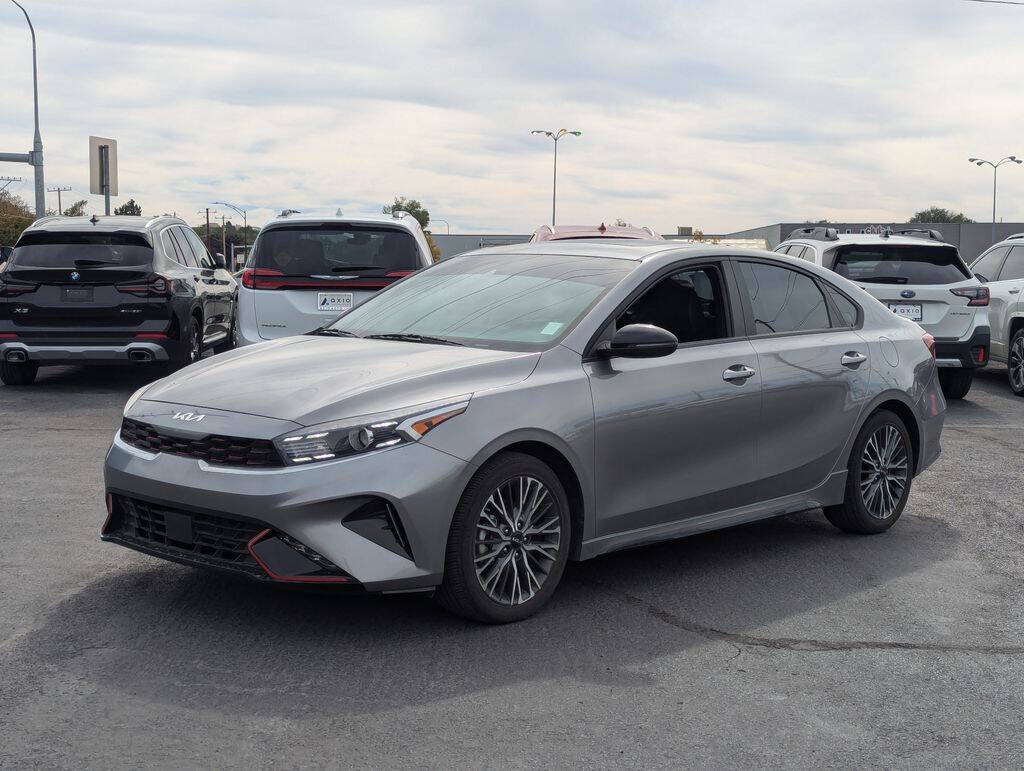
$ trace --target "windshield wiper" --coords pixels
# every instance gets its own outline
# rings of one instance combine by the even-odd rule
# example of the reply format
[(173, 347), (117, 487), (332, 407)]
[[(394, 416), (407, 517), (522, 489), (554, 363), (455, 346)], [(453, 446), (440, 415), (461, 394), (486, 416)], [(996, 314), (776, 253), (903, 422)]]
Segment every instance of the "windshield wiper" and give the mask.
[(908, 283), (908, 279), (906, 277), (884, 276), (878, 277), (865, 277), (854, 279), (854, 281), (858, 281), (866, 283), (897, 284), (904, 284)]
[(352, 332), (346, 330), (331, 328), (319, 328), (307, 334), (321, 336), (349, 337), (360, 337), (360, 336)]
[(383, 270), (383, 267), (372, 265), (347, 265), (345, 266), (336, 266), (331, 269), (333, 273), (358, 272), (370, 270)]
[(88, 259), (75, 259), (74, 262), (75, 267), (92, 267), (106, 265), (115, 265), (120, 263), (115, 261), (111, 261)]
[(366, 335), (364, 339), (372, 339), (391, 340), (431, 344), (437, 344), (459, 346), (465, 345), (447, 338), (409, 333), (389, 333), (387, 334), (380, 334)]

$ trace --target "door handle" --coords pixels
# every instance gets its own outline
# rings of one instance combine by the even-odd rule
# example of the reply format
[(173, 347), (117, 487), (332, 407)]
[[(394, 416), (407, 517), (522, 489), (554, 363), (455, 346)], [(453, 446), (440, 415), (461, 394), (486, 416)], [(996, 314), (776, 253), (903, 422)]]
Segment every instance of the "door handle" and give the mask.
[(723, 380), (728, 382), (735, 381), (745, 381), (756, 374), (756, 370), (745, 365), (734, 365), (724, 371), (722, 376)]
[(844, 354), (841, 358), (841, 363), (843, 366), (854, 367), (858, 366), (867, 360), (867, 356), (855, 351), (851, 351)]
[(1009, 295), (1010, 294), (1016, 294), (1020, 293), (1021, 290), (1020, 287), (1008, 290)]

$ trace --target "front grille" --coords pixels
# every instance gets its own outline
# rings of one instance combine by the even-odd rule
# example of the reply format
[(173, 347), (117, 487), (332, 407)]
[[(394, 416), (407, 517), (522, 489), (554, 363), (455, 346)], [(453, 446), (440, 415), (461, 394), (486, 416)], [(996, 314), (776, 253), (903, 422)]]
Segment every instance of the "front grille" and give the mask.
[[(257, 535), (266, 529), (266, 525), (256, 522), (178, 509), (123, 496), (115, 496), (113, 521), (105, 534), (171, 556), (189, 557), (192, 561), (240, 570), (262, 578), (267, 576), (247, 550), (247, 544)], [(191, 527), (180, 527), (187, 520)], [(175, 540), (176, 536), (185, 540)]]
[(162, 433), (151, 425), (124, 418), (121, 429), (121, 437), (127, 444), (149, 452), (170, 454), (203, 460), (212, 464), (251, 467), (279, 467), (283, 465), (276, 449), (271, 441), (262, 439), (253, 439), (215, 435), (193, 438), (177, 437)]

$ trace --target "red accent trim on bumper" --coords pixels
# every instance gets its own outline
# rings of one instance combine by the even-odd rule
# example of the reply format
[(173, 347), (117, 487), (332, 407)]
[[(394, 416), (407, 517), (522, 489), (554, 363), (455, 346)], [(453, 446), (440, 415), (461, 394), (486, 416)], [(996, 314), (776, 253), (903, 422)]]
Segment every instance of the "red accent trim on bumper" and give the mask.
[(257, 556), (252, 547), (269, 535), (273, 533), (272, 529), (268, 528), (255, 535), (247, 544), (247, 551), (271, 579), (284, 582), (299, 583), (353, 583), (348, 577), (340, 576), (312, 576), (308, 577), (290, 576), (283, 576), (276, 574)]

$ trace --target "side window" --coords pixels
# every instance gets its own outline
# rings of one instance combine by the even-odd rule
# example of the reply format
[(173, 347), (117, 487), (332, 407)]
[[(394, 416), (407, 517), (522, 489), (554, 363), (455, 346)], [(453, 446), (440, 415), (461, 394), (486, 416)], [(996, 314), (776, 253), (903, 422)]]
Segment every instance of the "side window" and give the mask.
[(738, 262), (747, 289), (754, 317), (754, 334), (782, 333), (826, 329), (830, 328), (830, 324), (825, 299), (815, 282), (805, 274), (784, 267), (762, 263)]
[(812, 263), (816, 263), (816, 254), (814, 248), (808, 246), (804, 248), (804, 251), (802, 255), (802, 259), (806, 260)]
[(806, 249), (807, 248), (800, 245), (794, 245), (790, 247), (788, 254), (792, 257), (799, 259), (803, 259)]
[(194, 268), (198, 267), (198, 264), (189, 245), (182, 228), (178, 227), (168, 228), (168, 233), (170, 233), (178, 249), (179, 255), (179, 262), (187, 267)]
[(783, 245), (778, 247), (773, 251), (776, 253), (784, 254), (788, 253), (790, 246)]
[(673, 333), (681, 343), (687, 343), (726, 338), (730, 335), (725, 297), (721, 275), (717, 267), (703, 266), (679, 271), (660, 280), (635, 301), (616, 319), (616, 327), (639, 323), (650, 324), (663, 328)]
[(202, 242), (192, 229), (182, 229), (198, 261), (201, 268), (211, 270), (215, 268), (215, 264)]
[(832, 327), (856, 327), (858, 318), (858, 309), (856, 305), (844, 295), (830, 285), (825, 284), (825, 290), (839, 314), (839, 318), (833, 318)]
[(1013, 246), (999, 274), (999, 281), (1024, 279), (1024, 246)]
[(993, 281), (997, 279), (1002, 263), (1011, 248), (1003, 245), (992, 249), (984, 255), (971, 266), (972, 272), (984, 276), (984, 282)]
[(161, 234), (161, 242), (163, 250), (168, 258), (183, 266), (187, 264), (184, 260), (176, 242), (173, 237), (170, 229), (166, 229)]

